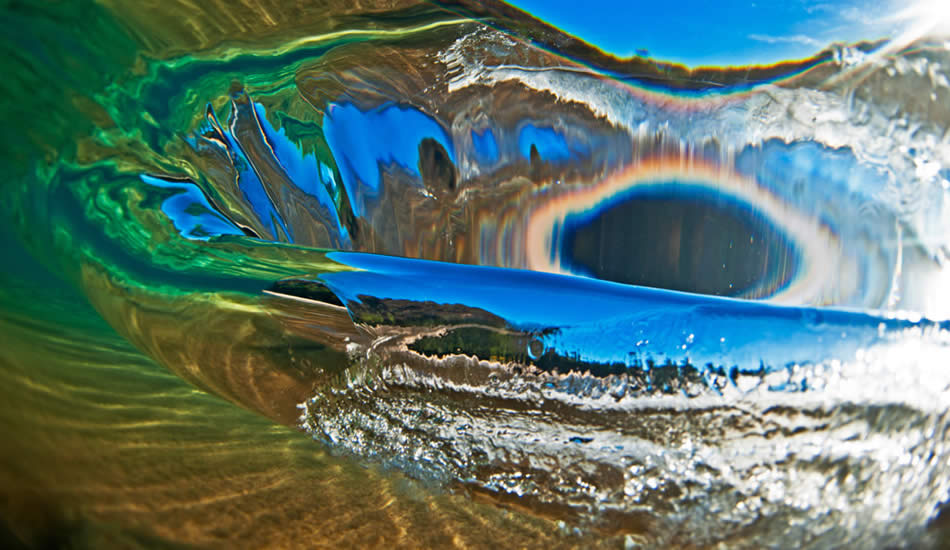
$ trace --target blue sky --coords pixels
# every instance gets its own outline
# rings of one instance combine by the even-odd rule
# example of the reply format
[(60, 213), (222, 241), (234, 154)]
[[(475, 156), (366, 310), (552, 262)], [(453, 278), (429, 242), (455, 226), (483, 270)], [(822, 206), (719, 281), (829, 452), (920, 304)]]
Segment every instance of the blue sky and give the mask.
[(832, 43), (882, 38), (894, 34), (894, 22), (888, 18), (907, 3), (896, 5), (893, 0), (679, 0), (675, 1), (597, 0), (588, 3), (575, 0), (508, 0), (512, 4), (557, 27), (617, 56), (626, 57), (646, 49), (654, 59), (681, 63), (691, 66), (769, 64), (784, 60), (806, 58)]

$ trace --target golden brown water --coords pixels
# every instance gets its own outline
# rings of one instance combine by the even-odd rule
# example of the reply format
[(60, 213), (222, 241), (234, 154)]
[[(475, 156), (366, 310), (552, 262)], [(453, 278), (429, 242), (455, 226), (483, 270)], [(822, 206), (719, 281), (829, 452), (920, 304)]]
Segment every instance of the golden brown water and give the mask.
[[(12, 535), (30, 547), (44, 548), (311, 547), (571, 547), (583, 541), (559, 530), (556, 522), (501, 508), (464, 494), (423, 486), (396, 473), (330, 455), (306, 434), (283, 426), (196, 389), (136, 350), (104, 323), (79, 296), (59, 288), (46, 288), (41, 303), (33, 299), (41, 290), (20, 278), (5, 276), (0, 297), (0, 406), (0, 517), (3, 521), (0, 543), (16, 549)], [(36, 277), (51, 277), (32, 264)], [(618, 541), (598, 543), (616, 547)]]

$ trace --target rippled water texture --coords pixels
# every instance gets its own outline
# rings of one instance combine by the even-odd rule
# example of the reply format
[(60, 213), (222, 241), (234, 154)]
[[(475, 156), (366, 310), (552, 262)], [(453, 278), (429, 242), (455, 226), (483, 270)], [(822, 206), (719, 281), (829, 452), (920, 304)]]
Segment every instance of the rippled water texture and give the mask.
[[(606, 53), (610, 40), (571, 35), (507, 4), (392, 2), (331, 5), (71, 2), (3, 6), (4, 185), (2, 239), (7, 260), (0, 297), (0, 428), (0, 543), (23, 546), (404, 546), (847, 547), (931, 546), (943, 543), (950, 484), (950, 80), (950, 14), (941, 2), (863, 7), (805, 3), (815, 34), (767, 35), (742, 29), (755, 17), (733, 18), (733, 36), (748, 35), (764, 55), (787, 43), (809, 48), (807, 56), (735, 64), (744, 51), (724, 38), (704, 44), (684, 34), (680, 46), (726, 56), (734, 66), (690, 68), (644, 50), (657, 30), (630, 24), (631, 51)], [(667, 44), (697, 20), (670, 12)]]

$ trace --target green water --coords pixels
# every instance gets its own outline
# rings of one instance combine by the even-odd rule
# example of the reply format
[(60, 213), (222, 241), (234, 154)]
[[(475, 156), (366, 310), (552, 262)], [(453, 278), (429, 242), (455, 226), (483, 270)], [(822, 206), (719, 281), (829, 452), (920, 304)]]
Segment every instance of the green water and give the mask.
[[(157, 154), (158, 145), (191, 122), (188, 108), (169, 113), (160, 125), (137, 105), (142, 82), (162, 78), (162, 60), (187, 51), (215, 46), (215, 53), (253, 44), (266, 64), (274, 43), (348, 24), (262, 5), (193, 8), (164, 4), (114, 6), (79, 1), (3, 5), (2, 16), (3, 174), (0, 293), (0, 544), (6, 548), (351, 547), (406, 547), (455, 545), (565, 543), (555, 524), (412, 483), (399, 475), (331, 456), (310, 437), (197, 388), (148, 357), (107, 324), (84, 296), (100, 283), (120, 293), (136, 292), (138, 306), (159, 299), (168, 318), (168, 338), (180, 340), (187, 335), (166, 307), (178, 297), (179, 308), (201, 310), (201, 292), (212, 290), (227, 303), (258, 307), (248, 290), (261, 280), (308, 272), (322, 260), (319, 252), (274, 250), (248, 255), (246, 242), (210, 258), (179, 241), (169, 254), (162, 247), (171, 234), (164, 220), (130, 224), (123, 211), (142, 212), (137, 173), (175, 171), (174, 161)], [(176, 90), (172, 81), (162, 93), (184, 94), (191, 106), (225, 92), (238, 67), (223, 66), (194, 88)], [(145, 348), (150, 348), (117, 306), (111, 317)], [(261, 23), (256, 8), (284, 20), (280, 36), (273, 36), (272, 21)], [(290, 399), (277, 411), (271, 416), (288, 419), (297, 414)], [(108, 317), (109, 301), (97, 301)]]

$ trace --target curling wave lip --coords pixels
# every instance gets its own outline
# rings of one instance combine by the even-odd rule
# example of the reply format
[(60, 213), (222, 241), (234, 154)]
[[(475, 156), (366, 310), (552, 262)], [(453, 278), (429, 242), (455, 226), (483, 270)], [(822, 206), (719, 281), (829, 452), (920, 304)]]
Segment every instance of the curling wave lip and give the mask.
[[(267, 44), (206, 44), (140, 58), (140, 64), (63, 79), (57, 65), (32, 64), (54, 93), (15, 92), (25, 80), (11, 78), (13, 104), (27, 114), (53, 107), (35, 99), (73, 97), (68, 86), (83, 85), (85, 103), (64, 103), (71, 128), (96, 127), (92, 136), (60, 148), (72, 134), (11, 112), (13, 146), (40, 140), (63, 157), (31, 153), (42, 168), (21, 181), (11, 208), (33, 248), (64, 261), (97, 309), (132, 342), (195, 385), (285, 424), (298, 425), (341, 452), (488, 493), (536, 516), (559, 510), (569, 529), (597, 526), (656, 547), (690, 544), (877, 546), (914, 541), (948, 493), (948, 325), (868, 308), (909, 309), (931, 318), (918, 304), (938, 301), (912, 265), (944, 273), (947, 115), (946, 49), (938, 43), (866, 66), (872, 78), (847, 73), (874, 45), (834, 46), (806, 60), (771, 67), (693, 70), (649, 60), (612, 64), (588, 48), (553, 54), (533, 41), (541, 36), (553, 50), (572, 40), (525, 17), (490, 30), (481, 20), (444, 24), (439, 3), (344, 18), (340, 7), (319, 13), (326, 34), (294, 41), (293, 28), (267, 24)], [(748, 261), (734, 293), (655, 283), (652, 288), (607, 282), (607, 270), (583, 269), (615, 261), (625, 241), (650, 228), (659, 238), (633, 255), (646, 265), (675, 236), (665, 214), (707, 214), (727, 225), (704, 242), (750, 241), (790, 261)], [(660, 210), (625, 228), (596, 259), (577, 253), (609, 218), (653, 209)], [(677, 250), (681, 258), (716, 257), (695, 240)], [(894, 289), (920, 292), (921, 300), (892, 300)], [(703, 258), (693, 280), (723, 263)], [(118, 32), (97, 32), (84, 35), (111, 40)], [(349, 502), (320, 488), (325, 501)]]

